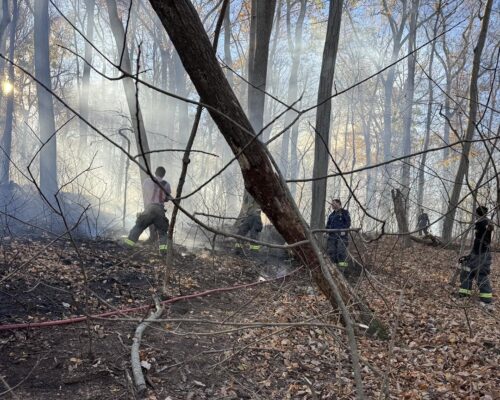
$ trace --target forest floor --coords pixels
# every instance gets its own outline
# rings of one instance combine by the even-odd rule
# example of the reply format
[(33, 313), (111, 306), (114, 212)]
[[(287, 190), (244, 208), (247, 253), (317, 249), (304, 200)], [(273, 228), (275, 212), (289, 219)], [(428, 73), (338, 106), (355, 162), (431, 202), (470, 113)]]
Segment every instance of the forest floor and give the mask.
[[(323, 296), (317, 292), (307, 272), (283, 258), (260, 255), (236, 255), (224, 248), (215, 251), (178, 249), (167, 293), (174, 297), (220, 288), (229, 289), (165, 305), (161, 321), (150, 326), (145, 332), (141, 346), (141, 355), (148, 383), (146, 398), (162, 400), (193, 399), (350, 399), (355, 397), (353, 376), (344, 331), (337, 314)], [(135, 313), (90, 318), (87, 322), (30, 329), (2, 330), (2, 325), (67, 319), (85, 314), (94, 315), (113, 310), (153, 304), (152, 295), (159, 292), (163, 275), (162, 258), (146, 246), (133, 251), (123, 250), (114, 241), (78, 241), (79, 255), (68, 241), (3, 238), (0, 242), (0, 395), (17, 399), (135, 399), (130, 374), (130, 348), (136, 325), (150, 312), (143, 309)], [(376, 339), (357, 332), (366, 398), (417, 399), (500, 399), (500, 331), (498, 307), (487, 313), (474, 298), (464, 303), (451, 296), (452, 289), (448, 284), (457, 256), (455, 252), (416, 244), (403, 251), (396, 240), (384, 239), (352, 253), (366, 265), (365, 274), (350, 278), (357, 290), (392, 331), (391, 340)], [(491, 279), (494, 288), (499, 289), (500, 256), (494, 253)], [(235, 289), (235, 285), (258, 283)], [(271, 326), (254, 326), (265, 321)], [(286, 278), (272, 279), (287, 273)]]

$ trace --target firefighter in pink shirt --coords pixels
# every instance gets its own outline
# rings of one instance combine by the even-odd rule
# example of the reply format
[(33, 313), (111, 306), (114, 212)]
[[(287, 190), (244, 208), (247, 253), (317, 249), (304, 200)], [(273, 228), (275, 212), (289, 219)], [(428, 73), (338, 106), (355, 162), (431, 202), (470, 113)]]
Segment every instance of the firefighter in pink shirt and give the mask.
[(135, 225), (129, 233), (128, 238), (124, 240), (124, 244), (129, 247), (133, 247), (144, 230), (152, 225), (155, 227), (159, 237), (159, 248), (160, 252), (167, 252), (167, 236), (169, 225), (169, 221), (165, 214), (164, 203), (168, 201), (171, 193), (171, 189), (170, 185), (164, 178), (166, 172), (164, 167), (158, 167), (155, 172), (155, 179), (148, 178), (143, 185), (143, 190), (145, 201), (145, 210), (138, 215)]

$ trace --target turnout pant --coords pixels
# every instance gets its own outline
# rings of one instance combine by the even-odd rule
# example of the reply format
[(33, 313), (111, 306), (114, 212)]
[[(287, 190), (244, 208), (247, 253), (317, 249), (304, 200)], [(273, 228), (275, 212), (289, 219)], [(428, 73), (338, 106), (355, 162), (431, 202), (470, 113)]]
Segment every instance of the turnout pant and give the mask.
[(143, 212), (138, 215), (135, 225), (131, 230), (127, 239), (135, 243), (138, 241), (139, 237), (145, 229), (151, 226), (154, 226), (159, 236), (160, 250), (166, 250), (167, 240), (167, 235), (169, 226), (169, 222), (165, 214), (165, 211), (162, 204), (149, 204)]
[(424, 235), (428, 235), (428, 225), (421, 225), (417, 227), (419, 228), (418, 232), (419, 236), (422, 236), (424, 233)]
[(491, 303), (492, 299), (492, 290), (489, 278), (491, 263), (491, 252), (487, 252), (479, 255), (473, 254), (470, 255), (470, 259), (466, 266), (462, 269), (460, 277), (461, 283), (459, 291), (460, 295), (469, 296), (472, 294), (473, 281), (476, 280), (480, 293), (480, 300), (485, 303)]
[[(237, 230), (237, 234), (241, 236), (247, 236), (251, 239), (257, 240), (260, 232), (262, 231), (263, 226), (262, 221), (260, 215), (249, 215), (243, 220)], [(261, 245), (250, 243), (250, 250), (260, 251)], [(241, 243), (238, 242), (236, 245), (236, 248), (242, 248)]]
[(333, 263), (336, 263), (339, 267), (344, 268), (348, 266), (347, 259), (347, 254), (348, 240), (347, 233), (344, 237), (337, 234), (335, 235), (330, 235), (327, 240), (327, 253)]

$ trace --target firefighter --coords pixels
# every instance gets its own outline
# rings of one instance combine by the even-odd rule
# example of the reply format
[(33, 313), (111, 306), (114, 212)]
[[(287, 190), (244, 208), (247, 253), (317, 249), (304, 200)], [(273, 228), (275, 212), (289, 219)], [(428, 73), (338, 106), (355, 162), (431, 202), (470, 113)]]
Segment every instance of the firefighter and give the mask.
[[(347, 261), (348, 233), (347, 231), (341, 231), (337, 232), (328, 232), (327, 247), (327, 253), (333, 263), (334, 263), (341, 269), (345, 269), (348, 265)], [(351, 225), (351, 220), (349, 212), (346, 209), (342, 208), (342, 202), (338, 199), (333, 199), (331, 205), (333, 209), (327, 220), (326, 229), (349, 229)]]
[(422, 236), (423, 231), (424, 235), (428, 235), (428, 228), (430, 224), (430, 222), (429, 217), (427, 213), (425, 213), (423, 209), (421, 209), (417, 221), (417, 227), (419, 236)]
[(468, 257), (466, 265), (462, 269), (460, 277), (461, 283), (459, 291), (459, 296), (464, 297), (469, 297), (472, 293), (473, 280), (476, 279), (480, 294), (479, 293), (481, 305), (489, 306), (492, 302), (492, 290), (489, 278), (492, 258), (490, 250), (493, 227), (493, 225), (487, 217), (488, 209), (483, 206), (479, 206), (476, 210), (477, 219), (475, 223), (475, 235), (473, 247), (471, 253)]
[[(251, 239), (258, 240), (259, 234), (263, 229), (263, 225), (261, 217), (261, 211), (260, 207), (256, 207), (249, 210), (247, 215), (243, 219), (240, 224), (237, 230), (237, 234), (241, 236), (247, 236)], [(249, 249), (256, 252), (260, 251), (261, 247), (259, 244), (253, 243), (249, 243)], [(238, 241), (235, 245), (238, 252), (242, 248), (242, 244)]]
[(124, 244), (129, 247), (134, 247), (143, 231), (153, 225), (159, 237), (159, 251), (163, 253), (167, 251), (167, 236), (169, 225), (169, 221), (165, 214), (164, 203), (168, 201), (171, 193), (171, 188), (169, 183), (163, 179), (166, 173), (165, 168), (160, 166), (156, 169), (154, 178), (148, 178), (143, 185), (143, 190), (145, 201), (145, 209), (142, 213), (138, 214), (135, 225), (129, 233), (128, 238), (124, 240)]

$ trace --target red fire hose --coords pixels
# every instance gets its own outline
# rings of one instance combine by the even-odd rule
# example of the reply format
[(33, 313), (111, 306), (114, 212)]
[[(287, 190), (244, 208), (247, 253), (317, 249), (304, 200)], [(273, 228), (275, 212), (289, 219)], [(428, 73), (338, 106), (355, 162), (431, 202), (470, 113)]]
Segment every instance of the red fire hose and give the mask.
[[(215, 293), (226, 292), (272, 282), (276, 280), (283, 279), (291, 275), (299, 269), (296, 269), (288, 274), (275, 278), (246, 284), (242, 284), (230, 287), (217, 288), (187, 295), (175, 297), (169, 299), (161, 302), (163, 305), (194, 298), (203, 297)], [(0, 331), (11, 330), (35, 328), (39, 328), (77, 323), (86, 321), (89, 317), (85, 316), (81, 316), (68, 319), (29, 323), (5, 324), (0, 325)], [(101, 314), (91, 315), (90, 318), (102, 318), (122, 314), (126, 314), (146, 310), (151, 308), (151, 304), (137, 307), (117, 310), (106, 312)]]

